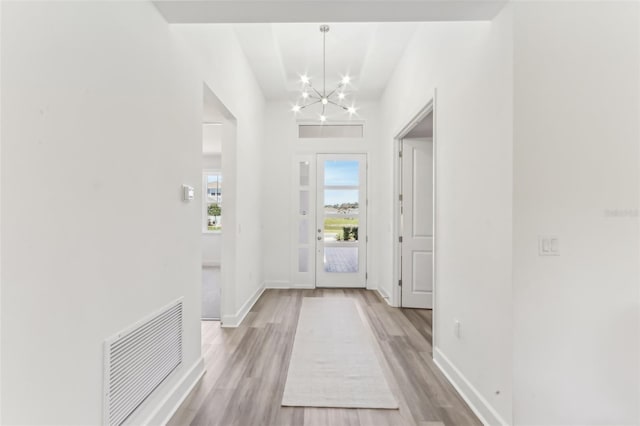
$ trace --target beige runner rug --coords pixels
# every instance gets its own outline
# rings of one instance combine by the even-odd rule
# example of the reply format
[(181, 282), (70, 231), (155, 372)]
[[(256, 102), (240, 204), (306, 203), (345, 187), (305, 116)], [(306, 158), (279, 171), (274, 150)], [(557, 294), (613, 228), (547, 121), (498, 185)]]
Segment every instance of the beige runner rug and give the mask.
[(303, 300), (297, 328), (282, 402), (282, 406), (362, 408), (398, 409), (398, 405), (389, 387), (375, 353), (371, 333), (365, 326), (359, 314), (355, 300), (348, 298), (334, 298), (310, 297)]

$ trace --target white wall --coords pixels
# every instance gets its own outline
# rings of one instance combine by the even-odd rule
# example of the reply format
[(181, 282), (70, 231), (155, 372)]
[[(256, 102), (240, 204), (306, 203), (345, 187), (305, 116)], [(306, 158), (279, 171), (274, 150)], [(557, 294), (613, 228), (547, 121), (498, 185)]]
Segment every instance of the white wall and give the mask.
[(189, 383), (180, 381), (202, 370), (200, 352), (201, 200), (188, 204), (181, 202), (181, 183), (194, 185), (201, 192), (203, 80), (232, 112), (232, 126), (225, 126), (223, 170), (230, 208), (226, 212), (228, 263), (223, 312), (232, 317), (262, 286), (259, 196), (263, 98), (231, 28), (225, 25), (204, 33), (194, 28), (171, 29), (151, 4), (139, 2), (47, 2), (2, 4), (2, 122), (11, 124), (2, 127), (2, 246), (13, 248), (2, 256), (2, 422), (8, 424), (99, 424), (102, 412), (102, 340), (180, 296), (184, 297), (184, 365), (154, 394), (135, 419), (161, 421)]
[(201, 154), (202, 79), (153, 6), (146, 3), (53, 2), (31, 3), (3, 3), (2, 26), (2, 216), (1, 229), (2, 257), (2, 424), (100, 424), (102, 420), (102, 364), (103, 340), (177, 298), (184, 297), (184, 363), (148, 403), (139, 419), (144, 419), (200, 359), (200, 204), (181, 202), (181, 183), (200, 186)]
[[(284, 287), (300, 284), (291, 281), (291, 271), (298, 259), (292, 259), (292, 230), (296, 227), (289, 225), (296, 221), (295, 212), (291, 205), (293, 185), (291, 172), (295, 154), (318, 153), (366, 153), (369, 164), (369, 180), (368, 184), (369, 202), (368, 210), (369, 238), (367, 258), (369, 276), (367, 288), (373, 289), (378, 287), (378, 271), (380, 244), (379, 230), (382, 218), (378, 211), (389, 201), (378, 190), (381, 178), (375, 171), (380, 166), (381, 145), (378, 104), (374, 103), (360, 103), (356, 119), (365, 121), (365, 137), (361, 139), (321, 140), (299, 140), (297, 119), (291, 112), (290, 102), (269, 102), (267, 106), (263, 160), (262, 213), (265, 226), (263, 230), (263, 259), (264, 275), (267, 286)], [(338, 113), (336, 119), (344, 118)]]
[[(615, 4), (611, 2), (516, 3), (514, 27), (515, 134), (514, 139), (514, 241), (515, 384), (514, 417), (516, 424), (539, 425), (562, 424), (639, 424), (638, 275), (638, 203), (639, 181), (638, 164), (640, 81), (639, 3)], [(560, 257), (538, 257), (538, 235), (558, 235), (560, 243)]]
[[(223, 323), (233, 324), (239, 320), (249, 301), (262, 290), (263, 284), (261, 231), (262, 233), (261, 177), (263, 162), (264, 127), (263, 120), (265, 104), (264, 98), (231, 25), (225, 24), (205, 26), (181, 24), (172, 26), (172, 30), (188, 43), (198, 58), (204, 81), (235, 119), (235, 130), (230, 126), (224, 126), (223, 133), (222, 162), (225, 190), (223, 206), (225, 213), (222, 237), (222, 279), (223, 283), (222, 306)], [(224, 134), (231, 130), (235, 135)]]
[[(383, 177), (380, 189), (390, 201), (393, 193), (392, 181), (393, 138), (430, 99), (437, 87), (436, 131), (437, 176), (436, 234), (435, 343), (434, 354), (438, 362), (460, 387), (488, 423), (511, 422), (512, 384), (512, 300), (511, 281), (512, 191), (512, 23), (509, 8), (492, 22), (422, 23), (407, 49), (383, 95), (381, 115), (384, 121), (385, 156), (387, 160), (378, 171)], [(381, 258), (391, 260), (393, 243), (390, 220), (380, 228), (385, 230), (383, 245), (387, 251)], [(381, 262), (380, 283), (392, 291), (392, 262)], [(453, 324), (456, 319), (461, 321), (462, 338), (455, 338)], [(383, 206), (384, 217), (392, 218), (392, 207), (390, 203)]]

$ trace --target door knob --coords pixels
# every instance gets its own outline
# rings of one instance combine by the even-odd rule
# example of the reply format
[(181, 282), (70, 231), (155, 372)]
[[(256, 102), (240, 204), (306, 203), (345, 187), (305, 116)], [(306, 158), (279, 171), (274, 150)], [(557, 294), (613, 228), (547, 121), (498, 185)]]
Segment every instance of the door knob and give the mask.
[(322, 231), (322, 229), (318, 229), (318, 233), (321, 233)]
[(318, 241), (321, 241), (322, 239), (321, 235), (320, 237), (319, 235), (317, 238)]

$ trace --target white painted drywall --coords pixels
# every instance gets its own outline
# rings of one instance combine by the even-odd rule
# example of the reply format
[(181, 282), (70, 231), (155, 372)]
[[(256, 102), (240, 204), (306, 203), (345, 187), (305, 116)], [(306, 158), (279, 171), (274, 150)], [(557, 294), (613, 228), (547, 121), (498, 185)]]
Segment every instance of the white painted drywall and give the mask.
[[(635, 2), (517, 2), (514, 6), (514, 77), (515, 87), (514, 168), (514, 303), (515, 323), (514, 422), (523, 425), (580, 424), (638, 424), (639, 419), (638, 260), (638, 210), (639, 175), (638, 170), (640, 62), (639, 4)], [(538, 235), (552, 234), (559, 237), (560, 256), (538, 257)]]
[[(512, 181), (512, 22), (509, 10), (504, 10), (493, 22), (473, 23), (424, 23), (416, 32), (382, 98), (381, 117), (384, 121), (385, 159), (376, 173), (382, 174), (380, 190), (389, 201), (393, 193), (392, 181), (393, 137), (428, 103), (437, 87), (436, 132), (437, 144), (436, 189), (437, 193), (436, 220), (435, 350), (442, 354), (459, 373), (458, 384), (466, 379), (475, 392), (465, 389), (474, 402), (486, 400), (482, 407), (476, 404), (484, 418), (492, 424), (511, 421), (512, 385), (512, 293), (511, 289)], [(380, 206), (387, 221), (380, 226), (384, 254), (380, 259), (391, 259), (393, 245), (391, 228), (392, 204)], [(388, 293), (392, 292), (392, 262), (380, 262), (380, 282)], [(461, 321), (461, 339), (454, 336), (454, 320)]]
[(223, 205), (224, 213), (224, 230), (222, 234), (222, 279), (223, 283), (222, 298), (222, 320), (233, 323), (242, 306), (263, 287), (261, 231), (262, 227), (261, 182), (263, 162), (264, 129), (263, 119), (265, 104), (264, 98), (231, 25), (226, 24), (206, 26), (188, 24), (172, 25), (172, 30), (188, 43), (199, 62), (198, 66), (207, 85), (235, 118), (235, 126), (223, 126), (222, 143), (222, 168), (225, 190)]
[(177, 298), (184, 297), (184, 362), (142, 409), (138, 422), (147, 417), (200, 359), (200, 208), (197, 202), (186, 204), (181, 199), (181, 183), (200, 187), (202, 144), (202, 81), (188, 56), (153, 5), (141, 2), (3, 2), (2, 25), (2, 216), (1, 229), (2, 257), (2, 424), (102, 424), (103, 340)]
[[(369, 209), (368, 207), (369, 239), (367, 254), (368, 276), (367, 288), (374, 289), (378, 284), (378, 267), (381, 249), (379, 228), (384, 220), (380, 214), (381, 206), (389, 201), (378, 190), (382, 177), (374, 172), (383, 161), (380, 157), (383, 152), (380, 135), (380, 121), (377, 103), (367, 103), (359, 104), (358, 116), (353, 119), (365, 121), (364, 137), (360, 139), (298, 139), (298, 127), (297, 118), (291, 111), (290, 102), (269, 102), (267, 106), (263, 159), (262, 213), (264, 222), (263, 235), (263, 261), (264, 275), (267, 285), (277, 285), (278, 287), (295, 286), (302, 283), (292, 282), (291, 271), (297, 264), (297, 258), (292, 259), (292, 230), (298, 227), (290, 225), (296, 220), (295, 210), (291, 206), (292, 192), (295, 188), (291, 171), (295, 154), (336, 153), (366, 153), (369, 165), (368, 186)], [(335, 116), (338, 119), (344, 118), (339, 111)]]

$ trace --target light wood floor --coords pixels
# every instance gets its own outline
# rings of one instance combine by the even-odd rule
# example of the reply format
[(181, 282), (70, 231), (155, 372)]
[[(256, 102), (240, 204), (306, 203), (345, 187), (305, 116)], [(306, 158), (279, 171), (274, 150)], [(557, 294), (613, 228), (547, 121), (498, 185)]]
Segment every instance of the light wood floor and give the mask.
[[(207, 372), (170, 421), (169, 425), (232, 425), (243, 426), (266, 425), (370, 426), (399, 425), (433, 426), (440, 425), (481, 425), (479, 421), (431, 360), (431, 310), (393, 309), (374, 292), (363, 290), (266, 290), (240, 326), (234, 329), (221, 329), (218, 322), (202, 322), (202, 346)], [(323, 297), (329, 295), (355, 298), (363, 309), (382, 352), (389, 384), (400, 405), (400, 410), (300, 408), (281, 406), (281, 402), (302, 299), (304, 297)]]

